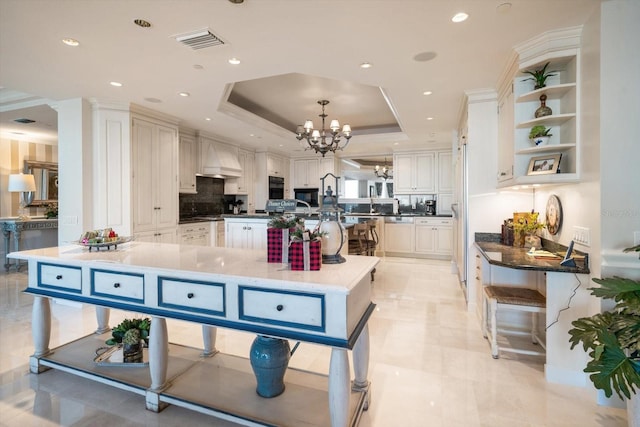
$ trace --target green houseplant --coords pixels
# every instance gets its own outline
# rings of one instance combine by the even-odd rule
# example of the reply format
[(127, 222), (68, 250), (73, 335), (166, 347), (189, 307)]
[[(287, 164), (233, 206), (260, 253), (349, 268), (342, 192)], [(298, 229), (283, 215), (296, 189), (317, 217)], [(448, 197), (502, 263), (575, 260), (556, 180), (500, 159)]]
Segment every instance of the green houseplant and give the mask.
[(535, 125), (530, 129), (529, 138), (533, 139), (538, 137), (551, 136), (553, 135), (549, 133), (551, 130), (551, 128), (547, 128), (543, 125)]
[(547, 71), (547, 67), (551, 64), (548, 61), (541, 69), (531, 70), (524, 71), (525, 74), (531, 75), (531, 77), (523, 80), (523, 81), (527, 81), (532, 80), (535, 82), (534, 89), (536, 90), (541, 88), (546, 87), (546, 81), (548, 77), (555, 76), (554, 71)]
[(142, 339), (147, 345), (151, 324), (151, 320), (148, 318), (137, 318), (133, 319), (124, 319), (122, 322), (112, 329), (112, 338), (106, 341), (106, 345), (115, 345), (123, 342), (126, 333), (130, 330), (138, 330), (140, 339)]
[(590, 289), (592, 295), (602, 298), (612, 299), (617, 303), (612, 310), (576, 320), (572, 322), (573, 328), (569, 330), (571, 347), (572, 349), (580, 343), (591, 358), (583, 372), (591, 373), (589, 377), (596, 388), (602, 390), (608, 398), (614, 389), (620, 398), (631, 399), (631, 394), (640, 391), (640, 281), (617, 277), (602, 279), (592, 279), (601, 286)]

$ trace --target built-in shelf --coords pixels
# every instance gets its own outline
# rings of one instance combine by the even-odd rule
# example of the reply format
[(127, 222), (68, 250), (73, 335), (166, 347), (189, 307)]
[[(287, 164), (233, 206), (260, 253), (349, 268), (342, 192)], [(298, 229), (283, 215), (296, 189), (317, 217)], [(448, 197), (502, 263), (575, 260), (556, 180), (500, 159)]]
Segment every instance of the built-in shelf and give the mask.
[(520, 95), (516, 100), (516, 102), (521, 103), (521, 102), (538, 101), (541, 95), (545, 94), (547, 97), (547, 99), (560, 99), (571, 90), (576, 88), (576, 83), (567, 83), (565, 84), (560, 84), (539, 89)]
[(576, 117), (576, 113), (570, 113), (564, 114), (553, 115), (541, 117), (526, 121), (518, 123), (516, 126), (517, 129), (529, 128), (536, 125), (555, 126), (559, 126)]
[(559, 152), (563, 152), (568, 151), (572, 149), (575, 149), (576, 145), (575, 143), (571, 143), (567, 144), (553, 144), (541, 146), (537, 146), (523, 149), (517, 151), (516, 154), (534, 154), (538, 153)]

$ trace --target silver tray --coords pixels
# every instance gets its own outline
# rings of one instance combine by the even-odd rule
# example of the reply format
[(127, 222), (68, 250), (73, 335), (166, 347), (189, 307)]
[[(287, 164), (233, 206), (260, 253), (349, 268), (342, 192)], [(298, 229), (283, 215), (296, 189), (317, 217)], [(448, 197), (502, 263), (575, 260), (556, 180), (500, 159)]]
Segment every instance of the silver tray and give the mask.
[(94, 243), (84, 243), (81, 241), (77, 241), (78, 244), (84, 247), (88, 247), (90, 252), (92, 249), (96, 249), (98, 251), (102, 249), (110, 250), (113, 249), (117, 249), (118, 244), (123, 244), (128, 242), (132, 240), (131, 237), (120, 237), (115, 241), (110, 242)]
[(144, 367), (149, 365), (148, 348), (143, 348), (143, 362), (123, 362), (123, 350), (121, 345), (115, 345), (107, 348), (100, 348), (96, 350), (96, 356), (94, 359), (94, 363), (98, 366), (108, 366), (131, 367)]

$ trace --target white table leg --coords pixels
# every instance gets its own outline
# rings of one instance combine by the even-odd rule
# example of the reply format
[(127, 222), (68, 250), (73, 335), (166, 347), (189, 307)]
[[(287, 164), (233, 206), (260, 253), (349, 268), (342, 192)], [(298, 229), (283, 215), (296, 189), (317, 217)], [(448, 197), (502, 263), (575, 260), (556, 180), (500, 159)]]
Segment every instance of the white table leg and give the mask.
[(110, 331), (111, 329), (109, 326), (110, 309), (104, 307), (96, 306), (96, 315), (98, 327), (95, 333), (99, 335)]
[(158, 317), (152, 317), (149, 338), (149, 369), (151, 380), (151, 385), (146, 394), (146, 408), (154, 412), (158, 412), (162, 410), (166, 404), (162, 404), (159, 399), (160, 393), (166, 386), (166, 382), (168, 362), (168, 340), (166, 319)]
[(35, 295), (32, 308), (32, 333), (35, 350), (34, 354), (30, 358), (30, 372), (36, 374), (44, 371), (50, 368), (40, 366), (39, 362), (39, 358), (49, 353), (50, 351), (49, 347), (51, 327), (51, 314), (49, 298)]
[(217, 328), (212, 326), (206, 325), (202, 325), (203, 342), (204, 346), (202, 357), (210, 357), (219, 352), (215, 347), (216, 343), (217, 332)]
[(368, 386), (369, 352), (369, 336), (368, 325), (365, 325), (353, 349), (353, 359), (355, 380), (352, 387), (354, 391), (359, 390), (366, 389)]
[(337, 348), (333, 348), (331, 354), (329, 376), (329, 405), (331, 424), (332, 427), (346, 427), (348, 424), (350, 389), (349, 391), (350, 376), (350, 372), (347, 353), (347, 349)]

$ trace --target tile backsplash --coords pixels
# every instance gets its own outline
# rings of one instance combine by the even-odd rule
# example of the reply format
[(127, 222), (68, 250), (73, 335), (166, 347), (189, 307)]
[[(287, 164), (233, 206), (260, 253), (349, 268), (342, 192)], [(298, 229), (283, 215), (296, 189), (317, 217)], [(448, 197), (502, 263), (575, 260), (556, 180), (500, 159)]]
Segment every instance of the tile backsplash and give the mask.
[(180, 218), (195, 216), (210, 215), (219, 215), (225, 213), (230, 213), (228, 207), (230, 202), (235, 201), (235, 196), (224, 196), (224, 179), (196, 176), (196, 186), (197, 194), (179, 194), (179, 210)]

